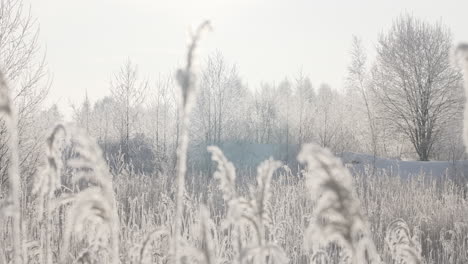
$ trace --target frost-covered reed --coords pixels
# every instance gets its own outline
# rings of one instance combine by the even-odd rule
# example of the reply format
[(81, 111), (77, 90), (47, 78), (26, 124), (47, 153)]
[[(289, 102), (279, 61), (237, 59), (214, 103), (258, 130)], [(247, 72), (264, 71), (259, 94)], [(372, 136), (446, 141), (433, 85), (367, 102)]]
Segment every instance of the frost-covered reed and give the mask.
[[(463, 73), (465, 97), (465, 99), (468, 94), (468, 44), (464, 43), (461, 43), (457, 48), (456, 52), (456, 56), (458, 59)], [(464, 131), (463, 131), (465, 147), (468, 146), (468, 100), (465, 100), (464, 117)]]
[[(270, 204), (271, 192), (271, 182), (274, 172), (281, 166), (281, 162), (271, 160), (267, 160), (260, 164), (257, 169), (257, 182), (256, 186), (250, 186), (249, 191), (249, 197), (243, 197), (238, 194), (236, 190), (236, 181), (235, 168), (232, 163), (228, 161), (219, 148), (214, 146), (207, 148), (212, 154), (212, 159), (218, 164), (217, 169), (214, 175), (215, 179), (219, 180), (221, 191), (228, 207), (228, 222), (231, 226), (232, 230), (232, 243), (235, 248), (233, 261), (236, 263), (242, 263), (252, 261), (255, 263), (287, 263), (288, 259), (283, 249), (268, 239), (266, 233), (272, 232), (272, 213)], [(254, 237), (249, 241), (242, 241), (241, 235), (245, 232), (254, 232)]]
[(397, 219), (392, 221), (387, 228), (385, 240), (387, 245), (390, 249), (392, 254), (393, 259), (398, 263), (411, 263), (418, 264), (422, 263), (421, 258), (420, 245), (418, 245), (418, 241), (411, 236), (409, 227), (406, 222), (402, 219)]
[(191, 41), (188, 47), (188, 49), (185, 68), (177, 71), (176, 77), (181, 90), (181, 97), (179, 109), (181, 122), (180, 129), (180, 133), (177, 150), (177, 185), (176, 208), (173, 241), (173, 247), (174, 263), (178, 264), (180, 260), (179, 247), (180, 242), (179, 238), (182, 224), (183, 204), (183, 198), (185, 190), (185, 180), (188, 145), (189, 140), (188, 131), (190, 123), (190, 119), (189, 117), (196, 92), (196, 77), (194, 73), (194, 62), (195, 54), (199, 40), (203, 31), (210, 27), (210, 21), (205, 21), (198, 27), (196, 31), (191, 37)]
[[(81, 130), (72, 126), (58, 124), (47, 139), (45, 148), (46, 158), (44, 167), (37, 175), (33, 191), (37, 198), (37, 210), (41, 223), (41, 228), (45, 232), (40, 236), (42, 252), (41, 263), (54, 263), (53, 256), (60, 247), (60, 263), (69, 263), (70, 244), (71, 240), (84, 242), (86, 246), (82, 249), (78, 260), (90, 259), (101, 261), (99, 255), (105, 255), (103, 259), (108, 259), (108, 263), (119, 263), (119, 220), (111, 173), (98, 145)], [(68, 212), (65, 218), (65, 225), (62, 240), (62, 244), (53, 251), (50, 245), (53, 227), (51, 222), (54, 215), (60, 208), (67, 208)], [(73, 189), (62, 193), (62, 173), (65, 165), (72, 174), (71, 184), (73, 184)], [(63, 153), (66, 149), (73, 150), (72, 156), (63, 163)], [(93, 228), (95, 232), (87, 232)]]
[(46, 140), (45, 153), (46, 159), (44, 167), (40, 170), (33, 189), (32, 193), (37, 196), (39, 222), (41, 220), (41, 257), (42, 263), (50, 264), (53, 263), (52, 257), (53, 253), (51, 246), (51, 233), (53, 229), (51, 215), (51, 202), (53, 202), (55, 192), (61, 188), (61, 176), (63, 165), (62, 158), (61, 139), (64, 139), (66, 135), (66, 131), (64, 126), (60, 124), (55, 127), (52, 132)]
[(6, 202), (0, 209), (0, 215), (12, 216), (12, 230), (13, 264), (19, 264), (24, 263), (25, 251), (24, 253), (22, 230), (21, 201), (20, 202), (21, 192), (21, 179), (19, 167), (18, 140), (16, 111), (11, 98), (11, 92), (2, 72), (0, 72), (0, 114), (6, 127), (7, 135), (9, 137), (8, 141), (9, 161), (8, 168), (9, 196)]
[(362, 263), (363, 260), (369, 263), (380, 263), (380, 257), (377, 253), (373, 242), (370, 233), (365, 217), (362, 213), (361, 206), (354, 189), (353, 179), (349, 171), (344, 167), (339, 159), (335, 157), (327, 150), (315, 145), (308, 144), (304, 145), (297, 159), (306, 165), (306, 169), (303, 173), (313, 201), (315, 201), (315, 206), (312, 221), (306, 232), (307, 236), (305, 241), (313, 249), (314, 253), (319, 252), (331, 242), (336, 242), (344, 246), (345, 254), (350, 254), (352, 259), (352, 263)]

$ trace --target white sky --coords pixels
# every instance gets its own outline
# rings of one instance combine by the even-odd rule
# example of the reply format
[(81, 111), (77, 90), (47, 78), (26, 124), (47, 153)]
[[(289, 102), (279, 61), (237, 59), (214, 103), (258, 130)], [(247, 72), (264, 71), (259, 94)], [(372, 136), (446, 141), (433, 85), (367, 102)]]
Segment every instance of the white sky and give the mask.
[(128, 57), (138, 65), (141, 77), (156, 80), (159, 74), (168, 74), (183, 62), (189, 29), (205, 19), (211, 19), (214, 31), (204, 36), (198, 58), (202, 58), (218, 49), (230, 63), (236, 63), (242, 78), (253, 89), (257, 88), (261, 81), (278, 82), (285, 77), (294, 78), (300, 71), (309, 76), (316, 87), (324, 81), (335, 88), (342, 88), (348, 62), (352, 34), (360, 36), (369, 50), (373, 49), (379, 33), (388, 29), (395, 17), (405, 11), (433, 22), (441, 20), (452, 29), (456, 43), (463, 40), (468, 41), (468, 0), (429, 1), (425, 0), (394, 0), (390, 1), (368, 0), (357, 1), (275, 0), (111, 0), (25, 0), (25, 4), (30, 4), (33, 16), (37, 18), (41, 29), (40, 40), (47, 53), (48, 66), (53, 75), (53, 84), (47, 104), (58, 103), (62, 110), (67, 112), (71, 101), (77, 103), (83, 99), (86, 89), (92, 101), (109, 93), (109, 80)]

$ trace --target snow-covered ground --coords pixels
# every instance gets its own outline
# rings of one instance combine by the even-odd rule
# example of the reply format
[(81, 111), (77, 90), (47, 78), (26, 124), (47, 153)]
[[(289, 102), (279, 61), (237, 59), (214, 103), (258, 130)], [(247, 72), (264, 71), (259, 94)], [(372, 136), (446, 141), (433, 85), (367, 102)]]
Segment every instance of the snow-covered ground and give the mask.
[[(221, 148), (225, 155), (238, 169), (255, 167), (263, 161), (271, 157), (277, 160), (280, 160), (286, 163), (295, 171), (295, 167), (297, 166), (296, 159), (299, 149), (298, 145), (259, 144), (247, 143), (224, 143)], [(377, 170), (382, 171), (393, 176), (399, 176), (403, 178), (408, 178), (422, 173), (427, 177), (443, 178), (447, 175), (451, 177), (455, 176), (459, 177), (464, 175), (468, 175), (468, 161), (430, 161), (426, 162), (418, 161), (403, 161), (399, 160), (377, 157), (375, 159), (375, 166)], [(371, 168), (374, 161), (373, 155), (359, 153), (345, 152), (337, 155), (341, 158), (344, 164), (354, 173), (360, 173)], [(205, 162), (210, 158), (205, 146), (200, 146), (192, 149), (192, 161)], [(204, 156), (199, 154), (204, 152)]]
[[(459, 177), (468, 174), (468, 161), (464, 160), (458, 161), (429, 161), (425, 162), (421, 161), (405, 161), (376, 157), (375, 159), (375, 166), (378, 170), (382, 170), (391, 175), (406, 178), (417, 175), (424, 174), (425, 176), (439, 178), (446, 176), (455, 176)], [(371, 168), (374, 161), (373, 155), (346, 152), (341, 155), (343, 161), (352, 172), (361, 172), (367, 168)]]

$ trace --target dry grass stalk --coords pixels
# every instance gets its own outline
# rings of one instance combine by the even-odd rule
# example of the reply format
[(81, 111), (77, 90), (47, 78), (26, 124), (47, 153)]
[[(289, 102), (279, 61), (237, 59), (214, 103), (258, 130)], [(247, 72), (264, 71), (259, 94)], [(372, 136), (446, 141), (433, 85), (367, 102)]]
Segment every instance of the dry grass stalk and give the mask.
[(4, 78), (3, 73), (0, 72), (0, 112), (7, 129), (9, 138), (8, 143), (8, 147), (10, 155), (8, 169), (9, 191), (8, 205), (2, 210), (4, 214), (11, 216), (13, 221), (12, 228), (13, 256), (13, 264), (21, 264), (25, 259), (22, 240), (22, 228), (21, 205), (20, 196), (21, 198), (21, 179), (19, 171), (18, 137), (16, 126), (17, 121), (14, 106), (11, 98), (9, 86)]
[(380, 259), (370, 236), (366, 221), (362, 213), (359, 201), (356, 194), (353, 189), (354, 186), (352, 177), (348, 170), (343, 166), (340, 160), (335, 157), (327, 150), (315, 145), (309, 144), (304, 145), (297, 159), (306, 165), (306, 169), (304, 173), (306, 184), (312, 196), (312, 200), (316, 202), (316, 206), (314, 209), (313, 220), (306, 231), (307, 237), (305, 243), (314, 250), (318, 250), (330, 242), (337, 242), (350, 252), (354, 263), (379, 263)]
[[(280, 162), (270, 159), (263, 162), (257, 167), (257, 186), (250, 186), (250, 195), (249, 199), (238, 195), (236, 191), (235, 181), (236, 177), (235, 172), (235, 168), (231, 162), (226, 158), (218, 147), (211, 146), (207, 149), (212, 155), (212, 160), (216, 162), (218, 166), (214, 176), (215, 179), (219, 180), (220, 188), (223, 193), (223, 197), (228, 205), (227, 221), (232, 225), (232, 237), (231, 242), (234, 246), (234, 252), (235, 256), (233, 260), (236, 263), (242, 263), (246, 261), (251, 261), (255, 263), (286, 263), (289, 261), (283, 249), (274, 243), (266, 240), (266, 228), (271, 228), (271, 212), (270, 208), (271, 188), (271, 181), (274, 173), (282, 164)], [(245, 246), (241, 245), (241, 239), (240, 235), (245, 231), (242, 222), (244, 222), (251, 226), (255, 235), (253, 243)]]
[(206, 21), (200, 25), (194, 35), (192, 35), (191, 43), (189, 44), (185, 69), (179, 69), (177, 72), (177, 80), (181, 90), (182, 98), (180, 107), (180, 118), (181, 124), (179, 140), (177, 150), (177, 189), (176, 204), (175, 223), (173, 237), (173, 249), (174, 263), (179, 263), (180, 257), (178, 244), (181, 231), (183, 208), (183, 199), (185, 186), (185, 180), (187, 156), (187, 152), (189, 139), (188, 134), (188, 129), (190, 121), (189, 117), (196, 91), (195, 92), (196, 85), (195, 84), (196, 80), (193, 71), (194, 55), (202, 32), (210, 27), (209, 21)]
[(411, 238), (409, 227), (403, 219), (396, 219), (390, 223), (387, 229), (385, 238), (387, 246), (391, 249), (392, 258), (399, 264), (418, 264), (422, 263), (420, 255), (421, 255), (420, 248), (417, 244), (418, 243)]
[(66, 135), (66, 131), (63, 125), (60, 124), (55, 127), (50, 135), (47, 139), (45, 148), (46, 160), (45, 167), (41, 170), (36, 178), (33, 190), (32, 189), (33, 194), (38, 196), (38, 213), (42, 228), (41, 229), (41, 258), (43, 263), (51, 264), (53, 261), (52, 257), (53, 253), (51, 247), (51, 233), (53, 229), (52, 218), (50, 214), (51, 212), (51, 203), (54, 196), (54, 192), (61, 187), (61, 171), (63, 166), (61, 154), (60, 133), (62, 132), (64, 138)]
[[(467, 95), (468, 97), (468, 44), (464, 43), (460, 43), (456, 50), (456, 57), (458, 57), (459, 63), (462, 69), (464, 81), (465, 95), (465, 99)], [(467, 147), (468, 145), (468, 100), (465, 100), (464, 119), (464, 131), (463, 131), (465, 147)]]

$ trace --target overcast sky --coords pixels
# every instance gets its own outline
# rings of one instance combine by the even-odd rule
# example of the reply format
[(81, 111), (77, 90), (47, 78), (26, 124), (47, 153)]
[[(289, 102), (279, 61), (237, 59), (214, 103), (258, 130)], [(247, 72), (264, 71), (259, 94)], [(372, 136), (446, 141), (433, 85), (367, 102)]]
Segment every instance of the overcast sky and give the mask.
[(468, 1), (462, 0), (437, 1), (417, 0), (395, 0), (389, 1), (367, 0), (362, 1), (268, 0), (170, 0), (166, 1), (154, 0), (24, 0), (31, 5), (33, 16), (37, 18), (41, 29), (40, 40), (47, 53), (47, 64), (53, 76), (53, 83), (48, 104), (57, 102), (64, 112), (71, 102), (83, 100), (86, 89), (92, 100), (109, 94), (109, 80), (128, 57), (138, 65), (142, 77), (154, 81), (159, 74), (169, 74), (182, 63), (189, 30), (205, 19), (211, 19), (214, 30), (203, 39), (198, 57), (203, 61), (206, 55), (218, 50), (223, 54), (228, 62), (237, 64), (242, 79), (254, 90), (263, 81), (278, 82), (287, 77), (293, 79), (300, 71), (309, 76), (316, 87), (324, 81), (335, 88), (342, 88), (348, 62), (352, 34), (360, 36), (368, 49), (372, 51), (379, 33), (387, 30), (396, 16), (405, 12), (430, 21), (442, 20), (452, 30), (456, 43), (468, 39)]

